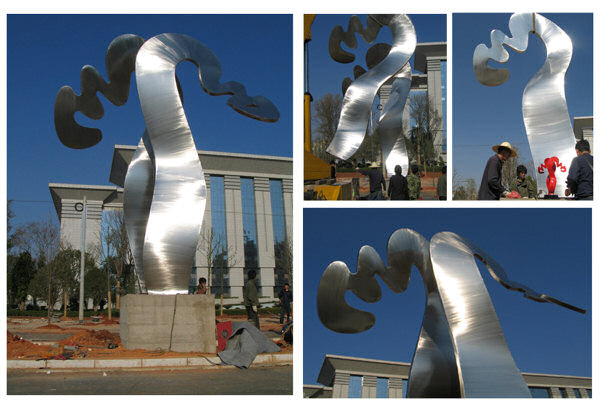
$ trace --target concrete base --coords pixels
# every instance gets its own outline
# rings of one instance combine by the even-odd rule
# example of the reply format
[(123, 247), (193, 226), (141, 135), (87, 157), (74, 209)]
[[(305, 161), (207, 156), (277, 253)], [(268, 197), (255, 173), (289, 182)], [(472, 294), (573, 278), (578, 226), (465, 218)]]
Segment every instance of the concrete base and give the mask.
[(180, 352), (193, 352), (216, 353), (215, 301), (213, 295), (153, 295), (129, 294), (121, 298), (120, 323), (120, 335), (122, 344), (126, 349), (165, 350)]

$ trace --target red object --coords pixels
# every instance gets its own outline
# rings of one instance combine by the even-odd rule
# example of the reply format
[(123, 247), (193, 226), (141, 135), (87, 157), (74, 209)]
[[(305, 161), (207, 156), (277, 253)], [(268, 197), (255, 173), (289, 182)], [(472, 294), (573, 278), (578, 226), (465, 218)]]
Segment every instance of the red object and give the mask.
[(232, 326), (231, 321), (227, 321), (223, 322), (217, 322), (217, 326), (218, 352), (224, 351), (225, 347), (227, 341), (232, 334)]
[(521, 197), (521, 195), (516, 191), (511, 191), (507, 196), (507, 198), (514, 199), (520, 199)]
[(545, 159), (543, 164), (538, 167), (538, 173), (543, 174), (545, 169), (549, 170), (548, 171), (548, 175), (546, 181), (548, 192), (549, 195), (553, 195), (557, 183), (555, 173), (558, 168), (562, 172), (566, 172), (566, 167), (561, 163), (557, 157), (551, 157)]

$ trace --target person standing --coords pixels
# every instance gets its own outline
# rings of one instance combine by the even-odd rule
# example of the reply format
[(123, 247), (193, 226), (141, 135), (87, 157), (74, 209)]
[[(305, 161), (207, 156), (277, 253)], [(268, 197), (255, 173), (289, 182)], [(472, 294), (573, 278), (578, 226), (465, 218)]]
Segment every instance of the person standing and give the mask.
[(258, 311), (259, 301), (258, 296), (258, 292), (255, 281), (257, 275), (255, 270), (248, 270), (248, 280), (245, 287), (243, 292), (244, 302), (246, 309), (247, 313), (248, 321), (253, 322), (256, 327), (260, 330)]
[(400, 165), (396, 165), (394, 169), (395, 173), (391, 178), (389, 182), (388, 189), (388, 195), (391, 200), (408, 200), (408, 186), (406, 178), (402, 174), (402, 169)]
[(447, 172), (447, 168), (445, 164), (442, 168), (442, 175), (438, 178), (437, 185), (437, 195), (440, 201), (445, 201), (447, 197), (447, 178), (446, 174)]
[(590, 153), (590, 146), (588, 141), (584, 140), (580, 140), (576, 144), (575, 148), (577, 156), (572, 160), (567, 179), (567, 189), (564, 191), (566, 196), (573, 194), (575, 195), (575, 200), (593, 200), (593, 157)]
[(519, 165), (517, 168), (517, 179), (513, 180), (509, 186), (509, 190), (518, 192), (521, 197), (536, 198), (536, 189), (532, 180), (526, 177), (527, 172), (527, 168), (523, 165)]
[(418, 175), (419, 170), (417, 165), (413, 164), (410, 169), (410, 173), (407, 178), (408, 189), (409, 199), (412, 200), (419, 200), (421, 196), (421, 183), (420, 179)]
[(207, 282), (206, 278), (202, 277), (199, 280), (197, 289), (196, 294), (207, 294)]
[(383, 196), (382, 192), (386, 189), (385, 180), (377, 162), (370, 165), (370, 169), (366, 170), (356, 168), (360, 173), (369, 177), (369, 182), (370, 192), (368, 200), (383, 200)]
[(502, 168), (505, 161), (511, 157), (516, 155), (516, 153), (509, 142), (504, 142), (499, 145), (492, 146), (493, 151), (497, 153), (488, 159), (482, 178), (478, 196), (478, 200), (499, 200), (501, 196), (505, 196), (509, 193), (502, 184)]
[(287, 313), (287, 318), (286, 323), (290, 322), (291, 308), (292, 308), (293, 298), (292, 292), (291, 292), (289, 287), (289, 283), (286, 282), (283, 289), (281, 289), (278, 296), (280, 304), (281, 309), (280, 316), (280, 324), (283, 324), (284, 317)]

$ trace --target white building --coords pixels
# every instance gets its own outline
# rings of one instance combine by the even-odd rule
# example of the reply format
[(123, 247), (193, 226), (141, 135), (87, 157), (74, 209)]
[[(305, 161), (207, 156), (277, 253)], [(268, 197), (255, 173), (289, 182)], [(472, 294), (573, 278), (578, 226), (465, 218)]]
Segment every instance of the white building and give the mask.
[[(215, 258), (226, 261), (220, 264), (213, 260), (213, 273), (210, 281), (212, 294), (220, 294), (221, 277), (223, 280), (223, 292), (229, 304), (241, 302), (246, 273), (250, 268), (257, 271), (261, 301), (271, 301), (277, 298), (278, 291), (289, 278), (285, 260), (287, 250), (291, 249), (292, 231), (292, 158), (231, 153), (197, 151), (204, 171), (207, 188), (207, 203), (201, 236), (205, 238), (212, 228), (214, 238), (219, 238), (224, 245), (223, 251)], [(109, 181), (115, 185), (109, 186), (94, 186), (51, 183), (49, 187), (61, 226), (61, 240), (79, 250), (81, 242), (83, 201), (84, 195), (87, 202), (86, 247), (87, 251), (100, 248), (102, 217), (104, 211), (122, 209), (125, 174), (136, 147), (115, 145)], [(190, 273), (190, 289), (196, 286), (199, 278), (208, 276), (208, 263), (201, 238), (193, 269)]]

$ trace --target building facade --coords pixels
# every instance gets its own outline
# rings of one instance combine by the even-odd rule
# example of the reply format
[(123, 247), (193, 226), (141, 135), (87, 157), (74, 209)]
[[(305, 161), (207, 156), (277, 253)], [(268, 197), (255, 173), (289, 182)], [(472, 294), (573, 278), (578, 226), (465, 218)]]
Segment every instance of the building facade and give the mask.
[[(405, 398), (406, 394), (410, 365), (405, 363), (350, 357), (331, 355), (326, 355), (317, 380), (322, 385), (304, 385), (303, 394), (305, 398)], [(592, 378), (569, 376), (529, 373), (521, 373), (529, 388), (533, 398), (592, 398)]]
[(593, 116), (588, 116), (584, 117), (573, 117), (573, 128), (576, 140), (587, 140), (590, 145), (590, 153), (593, 154)]
[[(447, 163), (446, 146), (446, 128), (447, 88), (446, 73), (447, 67), (446, 42), (431, 42), (429, 43), (420, 43), (415, 47), (411, 87), (406, 103), (403, 116), (404, 134), (408, 137), (413, 126), (410, 114), (410, 101), (418, 94), (426, 95), (431, 108), (439, 115), (441, 123), (440, 129), (431, 130), (434, 136), (433, 143), (436, 157), (440, 157)], [(380, 89), (379, 94), (382, 110), (389, 98), (394, 78), (390, 78)]]
[[(241, 302), (247, 271), (254, 268), (257, 272), (261, 302), (276, 300), (279, 288), (291, 279), (292, 217), (292, 158), (230, 153), (198, 151), (204, 172), (207, 189), (207, 204), (194, 265), (190, 275), (190, 292), (196, 286), (200, 277), (205, 277), (210, 283), (212, 293), (220, 295), (222, 291), (227, 305)], [(103, 212), (122, 209), (125, 174), (137, 147), (117, 145), (114, 150), (109, 180), (114, 186), (75, 185), (51, 183), (49, 187), (61, 226), (61, 241), (77, 249), (81, 248), (83, 204), (84, 196), (87, 204), (86, 227), (86, 250), (99, 258), (101, 242)], [(212, 273), (209, 279), (209, 269)]]

